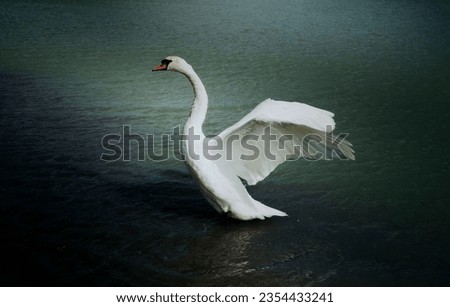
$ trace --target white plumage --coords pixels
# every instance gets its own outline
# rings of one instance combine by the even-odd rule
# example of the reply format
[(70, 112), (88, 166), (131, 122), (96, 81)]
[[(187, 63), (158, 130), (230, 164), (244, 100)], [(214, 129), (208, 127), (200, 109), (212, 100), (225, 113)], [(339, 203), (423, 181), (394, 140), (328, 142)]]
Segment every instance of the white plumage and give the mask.
[[(185, 75), (190, 81), (194, 90), (194, 100), (191, 112), (184, 129), (184, 134), (200, 136), (200, 140), (184, 142), (184, 150), (187, 167), (200, 188), (201, 192), (208, 201), (217, 211), (228, 214), (234, 218), (243, 220), (260, 219), (275, 216), (287, 216), (284, 212), (269, 207), (252, 198), (247, 191), (240, 178), (244, 179), (249, 185), (253, 185), (267, 177), (276, 167), (288, 159), (302, 156), (308, 158), (322, 157), (326, 150), (332, 150), (334, 146), (329, 133), (335, 128), (334, 113), (313, 107), (303, 103), (279, 101), (268, 99), (262, 102), (243, 118), (235, 124), (225, 130), (213, 139), (207, 140), (211, 144), (223, 144), (223, 148), (208, 152), (209, 156), (205, 154), (204, 142), (205, 136), (202, 130), (202, 125), (206, 115), (208, 99), (204, 86), (192, 67), (179, 57), (171, 56), (164, 59), (154, 70), (163, 70), (176, 71)], [(339, 143), (339, 152), (347, 158), (354, 159), (354, 153), (349, 142), (344, 140)], [(271, 141), (264, 139), (268, 134), (270, 128)], [(219, 159), (211, 159), (211, 155)]]

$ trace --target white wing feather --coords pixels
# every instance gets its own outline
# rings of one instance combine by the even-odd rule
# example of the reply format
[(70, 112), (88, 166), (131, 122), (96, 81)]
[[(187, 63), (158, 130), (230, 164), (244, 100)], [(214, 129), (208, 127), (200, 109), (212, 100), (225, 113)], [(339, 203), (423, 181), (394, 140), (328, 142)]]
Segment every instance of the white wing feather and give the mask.
[[(334, 114), (328, 111), (313, 107), (303, 103), (279, 101), (268, 99), (261, 103), (237, 123), (226, 129), (219, 135), (224, 145), (225, 152), (231, 153), (232, 157), (225, 157), (232, 163), (225, 163), (230, 170), (242, 179), (246, 180), (249, 185), (253, 185), (267, 177), (274, 169), (292, 156), (314, 158), (310, 151), (305, 151), (305, 142), (315, 136), (323, 140), (327, 138), (328, 142), (309, 142), (310, 147), (314, 148), (316, 153), (323, 152), (328, 148), (324, 145), (332, 146), (330, 132), (336, 127), (333, 118)], [(347, 158), (354, 159), (353, 151), (349, 142), (344, 139), (339, 145), (340, 150)], [(268, 126), (270, 126), (271, 134), (276, 136), (276, 140), (270, 142), (270, 149), (261, 137)], [(229, 142), (231, 135), (237, 135), (240, 142)], [(247, 136), (247, 144), (252, 145), (253, 151), (249, 150), (249, 146), (243, 146), (242, 141)], [(257, 158), (249, 156), (257, 147), (259, 154)], [(281, 142), (284, 146), (280, 147)]]

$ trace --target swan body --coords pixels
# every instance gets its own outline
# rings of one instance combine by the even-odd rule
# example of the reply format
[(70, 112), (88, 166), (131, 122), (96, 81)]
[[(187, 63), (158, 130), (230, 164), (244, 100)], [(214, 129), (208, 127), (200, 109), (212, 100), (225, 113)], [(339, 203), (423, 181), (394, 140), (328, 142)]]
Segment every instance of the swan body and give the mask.
[[(312, 158), (317, 154), (333, 146), (316, 142), (309, 142), (313, 149), (313, 153), (299, 146), (303, 144), (308, 137), (315, 136), (324, 140), (330, 138), (329, 134), (335, 127), (333, 113), (301, 103), (295, 102), (276, 101), (271, 99), (265, 100), (235, 124), (226, 129), (214, 138), (206, 139), (202, 129), (202, 125), (206, 116), (208, 101), (207, 93), (200, 79), (191, 66), (182, 57), (170, 56), (162, 60), (160, 65), (156, 66), (152, 71), (175, 71), (184, 74), (192, 84), (194, 91), (194, 99), (190, 115), (184, 128), (184, 137), (196, 136), (196, 142), (183, 141), (183, 148), (187, 168), (198, 185), (202, 194), (211, 205), (219, 212), (240, 220), (263, 219), (274, 216), (288, 216), (285, 212), (269, 207), (252, 198), (243, 184), (241, 179), (245, 180), (249, 185), (253, 185), (267, 177), (276, 167), (294, 155)], [(203, 154), (205, 141), (223, 145), (214, 154), (220, 154), (217, 159), (212, 159)], [(354, 159), (354, 153), (348, 141), (343, 140), (339, 145), (340, 152), (347, 158)], [(252, 159), (248, 159), (249, 145), (260, 154)], [(247, 142), (247, 147), (243, 143), (233, 142), (233, 139), (252, 139), (252, 143)], [(270, 134), (273, 140), (269, 142), (262, 136), (269, 131), (265, 129), (270, 129)], [(264, 152), (271, 152), (267, 156)], [(280, 146), (281, 139), (284, 143)]]

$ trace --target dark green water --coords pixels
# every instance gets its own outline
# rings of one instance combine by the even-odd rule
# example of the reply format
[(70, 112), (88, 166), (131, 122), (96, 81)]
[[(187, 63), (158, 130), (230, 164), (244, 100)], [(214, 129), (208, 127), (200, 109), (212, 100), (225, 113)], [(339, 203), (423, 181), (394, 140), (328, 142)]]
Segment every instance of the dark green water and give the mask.
[[(154, 286), (158, 285), (377, 286), (450, 286), (450, 217), (448, 183), (449, 159), (447, 144), (449, 112), (450, 5), (445, 1), (194, 1), (41, 1), (3, 1), (0, 5), (0, 59), (1, 175), (0, 236), (3, 256), (1, 285), (115, 285)], [(152, 74), (150, 69), (168, 55), (178, 55), (186, 59), (202, 78), (211, 99), (204, 132), (216, 134), (242, 117), (265, 98), (305, 102), (334, 112), (338, 132), (348, 133), (357, 155), (356, 161), (298, 161), (285, 163), (263, 182), (249, 190), (256, 199), (288, 213), (291, 217), (249, 222), (233, 221), (217, 214), (200, 195), (181, 162), (173, 158), (165, 162), (139, 161), (105, 163), (100, 161), (102, 136), (109, 133), (120, 133), (123, 125), (130, 125), (135, 133), (161, 135), (186, 122), (193, 93), (187, 80), (176, 73)]]

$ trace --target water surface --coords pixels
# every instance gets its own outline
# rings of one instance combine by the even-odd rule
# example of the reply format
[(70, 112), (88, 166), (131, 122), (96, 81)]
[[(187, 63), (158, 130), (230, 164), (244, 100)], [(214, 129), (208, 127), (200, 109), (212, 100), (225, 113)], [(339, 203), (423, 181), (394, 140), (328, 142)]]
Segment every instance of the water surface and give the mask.
[[(0, 7), (0, 60), (1, 174), (0, 236), (3, 256), (1, 285), (170, 286), (202, 285), (269, 286), (423, 286), (450, 286), (449, 237), (448, 151), (446, 145), (449, 117), (449, 5), (444, 1), (193, 1), (97, 1), (3, 1)], [(290, 217), (248, 222), (235, 221), (217, 214), (200, 195), (182, 163), (173, 158), (164, 162), (138, 161), (135, 155), (130, 162), (102, 162), (101, 138), (107, 133), (120, 133), (124, 125), (130, 125), (135, 133), (161, 135), (186, 122), (192, 98), (189, 82), (181, 75), (170, 73), (151, 74), (151, 67), (168, 55), (181, 55), (195, 68), (209, 92), (210, 106), (204, 129), (206, 133), (218, 133), (241, 118), (258, 103), (267, 98), (305, 102), (334, 112), (338, 131), (348, 133), (357, 154), (357, 161), (298, 161), (285, 163), (263, 182), (248, 189), (256, 199), (288, 213)]]

